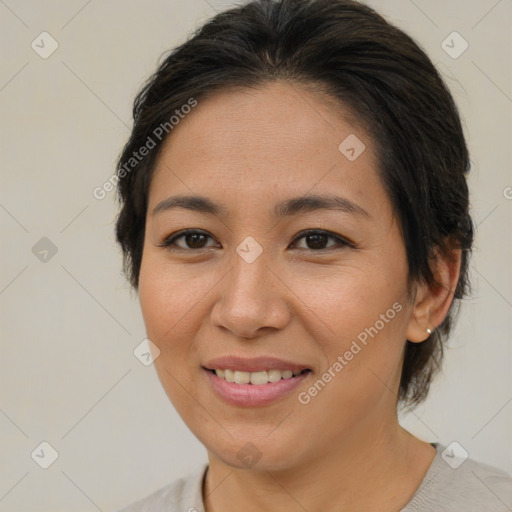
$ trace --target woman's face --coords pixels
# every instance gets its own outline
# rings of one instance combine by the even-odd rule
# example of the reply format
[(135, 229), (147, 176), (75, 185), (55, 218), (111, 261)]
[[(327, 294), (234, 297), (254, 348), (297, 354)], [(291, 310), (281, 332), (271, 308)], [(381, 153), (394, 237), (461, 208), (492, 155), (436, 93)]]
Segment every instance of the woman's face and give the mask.
[[(144, 246), (139, 284), (140, 300), (148, 336), (161, 351), (155, 365), (164, 389), (186, 424), (214, 457), (231, 466), (281, 470), (328, 454), (341, 443), (371, 442), (396, 424), (396, 399), (404, 345), (414, 312), (407, 290), (407, 262), (404, 244), (388, 197), (377, 175), (377, 164), (369, 136), (320, 95), (283, 82), (274, 82), (258, 89), (221, 93), (201, 102), (174, 129), (162, 149), (150, 189)], [(198, 196), (218, 207), (214, 214), (199, 200), (170, 204), (173, 196)], [(200, 232), (182, 236), (164, 247), (170, 236), (186, 229)], [(245, 384), (248, 379), (277, 380), (266, 384)], [(286, 370), (308, 370), (290, 379)], [(218, 377), (211, 370), (235, 370)], [(295, 201), (306, 195), (317, 199)]]

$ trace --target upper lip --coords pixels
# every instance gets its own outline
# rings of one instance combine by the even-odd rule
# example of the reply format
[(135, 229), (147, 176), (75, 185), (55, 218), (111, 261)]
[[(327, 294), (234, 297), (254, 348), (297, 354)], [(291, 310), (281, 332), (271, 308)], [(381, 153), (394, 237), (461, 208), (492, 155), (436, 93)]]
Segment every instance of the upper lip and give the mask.
[(272, 357), (266, 357), (244, 358), (236, 356), (225, 356), (209, 360), (204, 364), (204, 368), (211, 370), (218, 369), (226, 369), (253, 372), (275, 369), (282, 370), (290, 370), (292, 371), (309, 369), (307, 365), (287, 360), (280, 359)]

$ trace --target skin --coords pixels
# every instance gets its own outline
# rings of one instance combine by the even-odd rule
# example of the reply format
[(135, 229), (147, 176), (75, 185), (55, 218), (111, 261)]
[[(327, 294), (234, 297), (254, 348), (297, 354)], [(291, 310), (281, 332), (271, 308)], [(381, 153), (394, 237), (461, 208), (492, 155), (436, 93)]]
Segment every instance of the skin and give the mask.
[[(219, 92), (203, 101), (175, 128), (164, 144), (150, 188), (143, 256), (139, 281), (139, 297), (148, 336), (161, 351), (154, 364), (165, 391), (185, 423), (207, 449), (209, 466), (202, 493), (207, 512), (254, 511), (395, 511), (406, 505), (420, 484), (436, 453), (433, 447), (406, 432), (397, 422), (396, 403), (405, 341), (423, 342), (447, 314), (459, 273), (460, 253), (455, 250), (450, 260), (437, 256), (436, 277), (444, 286), (415, 285), (412, 296), (408, 293), (408, 269), (404, 243), (389, 199), (377, 173), (377, 164), (370, 137), (352, 121), (348, 111), (307, 87), (276, 81), (257, 88)], [(303, 363), (313, 370), (297, 391), (265, 407), (247, 408), (226, 404), (213, 392), (202, 366), (211, 358), (233, 354), (248, 357), (267, 355)], [(350, 346), (354, 339), (397, 302), (403, 307), (306, 406), (298, 402), (297, 394), (308, 389)], [(368, 216), (334, 210), (320, 210), (277, 219), (272, 216), (273, 204), (305, 193), (334, 194), (347, 198), (365, 210)], [(223, 205), (229, 213), (226, 217), (177, 208), (153, 214), (156, 204), (175, 194), (201, 195)], [(327, 230), (354, 243), (357, 247), (337, 246), (335, 238), (322, 239), (325, 249), (318, 249), (314, 239), (296, 237), (304, 229)], [(367, 147), (355, 161), (349, 161), (337, 148), (349, 134), (355, 134)], [(247, 236), (252, 236), (264, 251), (249, 265), (235, 249)], [(199, 241), (182, 238), (172, 247), (161, 247), (162, 242), (172, 234), (191, 227), (209, 235)], [(252, 467), (246, 467), (236, 454), (250, 441), (262, 456)]]

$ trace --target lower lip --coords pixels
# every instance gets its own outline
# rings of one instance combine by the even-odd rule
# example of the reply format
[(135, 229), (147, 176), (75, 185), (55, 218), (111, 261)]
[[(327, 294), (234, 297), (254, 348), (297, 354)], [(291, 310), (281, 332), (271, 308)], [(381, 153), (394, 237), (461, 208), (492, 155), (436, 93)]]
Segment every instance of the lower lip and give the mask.
[(288, 379), (282, 379), (276, 382), (259, 385), (231, 383), (222, 378), (220, 378), (212, 371), (204, 369), (213, 389), (220, 398), (229, 404), (238, 406), (251, 407), (265, 406), (289, 394), (296, 388), (306, 379), (308, 378), (311, 372), (309, 371)]

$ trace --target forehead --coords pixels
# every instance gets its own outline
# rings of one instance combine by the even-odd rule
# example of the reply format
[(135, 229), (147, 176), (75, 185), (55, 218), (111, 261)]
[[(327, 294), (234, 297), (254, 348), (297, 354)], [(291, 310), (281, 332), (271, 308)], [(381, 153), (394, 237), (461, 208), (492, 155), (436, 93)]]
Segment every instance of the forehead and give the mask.
[(304, 85), (280, 81), (262, 84), (259, 88), (237, 88), (220, 92), (199, 101), (193, 111), (176, 126), (164, 144), (164, 150), (176, 150), (178, 146), (186, 145), (186, 151), (193, 149), (195, 153), (206, 151), (220, 157), (224, 156), (227, 149), (233, 150), (231, 158), (259, 155), (264, 158), (265, 153), (311, 157), (318, 153), (339, 157), (338, 144), (350, 134), (357, 134), (368, 143), (372, 143), (361, 128), (355, 125), (354, 118), (349, 109), (342, 106), (331, 98)]
[(285, 82), (273, 82), (258, 88), (248, 88), (219, 92), (202, 101), (175, 126), (163, 145), (157, 164), (150, 191), (150, 205), (154, 205), (171, 192), (196, 192), (202, 195), (214, 194), (218, 198), (236, 195), (240, 201), (254, 197), (285, 196), (303, 194), (307, 192), (322, 193), (343, 192), (353, 200), (367, 202), (363, 196), (385, 199), (377, 170), (372, 141), (359, 125), (352, 122), (351, 112), (328, 97), (299, 85)]

